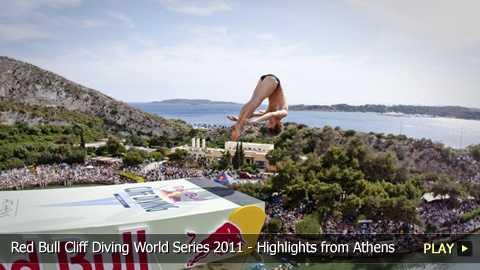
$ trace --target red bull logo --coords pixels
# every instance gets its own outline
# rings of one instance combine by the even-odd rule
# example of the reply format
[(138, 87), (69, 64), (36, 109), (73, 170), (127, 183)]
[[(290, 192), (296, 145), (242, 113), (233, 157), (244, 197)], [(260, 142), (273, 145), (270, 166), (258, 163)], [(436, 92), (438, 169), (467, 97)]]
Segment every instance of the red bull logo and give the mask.
[[(187, 262), (186, 268), (190, 268), (194, 266), (199, 262), (209, 256), (212, 252), (219, 256), (223, 256), (227, 253), (241, 252), (242, 249), (247, 243), (243, 238), (241, 229), (235, 224), (227, 220), (218, 227), (211, 233), (200, 241), (200, 245), (204, 247), (203, 251), (199, 253)], [(195, 232), (187, 232), (186, 235), (191, 238), (189, 244), (192, 244), (196, 237), (197, 236)]]
[(160, 189), (161, 196), (171, 202), (175, 204), (182, 201), (182, 195), (190, 200), (197, 202), (204, 201), (208, 200), (206, 199), (208, 198), (202, 198), (196, 193), (191, 191), (185, 190), (184, 186), (175, 186), (173, 187), (174, 191), (164, 189)]
[(182, 201), (181, 200), (181, 194), (178, 192), (174, 192), (165, 190), (161, 190), (162, 195), (175, 203)]

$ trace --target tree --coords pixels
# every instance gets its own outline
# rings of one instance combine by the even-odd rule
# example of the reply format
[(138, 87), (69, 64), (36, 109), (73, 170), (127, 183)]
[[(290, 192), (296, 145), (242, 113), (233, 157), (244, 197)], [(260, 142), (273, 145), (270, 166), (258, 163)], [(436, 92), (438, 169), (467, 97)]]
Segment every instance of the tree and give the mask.
[(266, 154), (266, 158), (268, 161), (270, 165), (276, 165), (277, 163), (278, 162), (282, 160), (286, 157), (288, 156), (288, 151), (284, 149), (279, 147), (271, 150)]
[(125, 147), (121, 144), (120, 139), (119, 139), (115, 137), (111, 136), (107, 142), (106, 146), (106, 150), (110, 155), (115, 156), (120, 156), (121, 154), (126, 152), (126, 151)]
[(240, 167), (244, 166), (243, 165), (243, 163), (245, 159), (245, 153), (243, 147), (243, 142), (241, 142), (240, 145), (238, 152), (239, 150), (239, 157)]
[(272, 218), (268, 223), (267, 226), (270, 233), (276, 233), (280, 231), (282, 227), (282, 222), (281, 220), (276, 218)]
[(84, 162), (86, 155), (86, 151), (85, 149), (80, 147), (81, 148), (72, 148), (68, 153), (68, 155), (64, 156), (64, 160), (65, 162), (70, 164), (73, 163), (80, 163)]
[(5, 170), (15, 168), (19, 168), (24, 166), (24, 161), (18, 158), (14, 158), (16, 157), (8, 159), (4, 162), (1, 162), (0, 165), (0, 169)]
[(277, 175), (272, 178), (272, 185), (274, 190), (278, 191), (285, 190), (289, 186), (295, 183), (295, 179), (301, 176), (298, 169), (298, 165), (289, 157), (285, 157), (283, 161), (277, 163)]
[(463, 188), (461, 184), (453, 182), (449, 176), (445, 174), (440, 174), (438, 180), (433, 183), (430, 187), (430, 192), (432, 192), (435, 196), (439, 195), (443, 196), (448, 195), (449, 197), (449, 201), (453, 203), (458, 203), (458, 200), (467, 197), (467, 195)]
[(374, 182), (383, 180), (391, 182), (395, 179), (397, 169), (395, 165), (395, 161), (396, 159), (393, 153), (389, 152), (379, 152), (374, 154), (372, 158), (366, 161), (366, 167), (361, 171), (364, 171), (368, 180)]
[(149, 154), (148, 151), (144, 150), (140, 150), (139, 148), (134, 147), (130, 147), (127, 153), (134, 152), (139, 152), (143, 159), (147, 159), (149, 158)]
[(143, 163), (144, 159), (143, 158), (139, 152), (128, 152), (122, 159), (123, 163), (128, 166), (136, 166)]
[(367, 156), (371, 155), (372, 153), (371, 149), (368, 148), (360, 138), (352, 138), (348, 143), (347, 148), (346, 146), (347, 155), (349, 158), (349, 166), (357, 169), (358, 168), (362, 166), (365, 162)]
[(73, 143), (73, 141), (70, 135), (62, 135), (57, 141), (56, 143), (59, 144), (65, 144), (72, 145)]
[(470, 154), (476, 161), (480, 161), (480, 144), (478, 144), (476, 145), (470, 146), (469, 148)]
[(336, 166), (342, 169), (347, 167), (349, 164), (350, 159), (349, 158), (347, 154), (347, 151), (343, 148), (335, 146), (333, 146), (329, 148), (325, 154), (321, 156), (322, 162), (322, 166), (325, 168), (329, 168), (333, 166)]
[(305, 181), (309, 182), (318, 179), (317, 177), (317, 173), (318, 173), (322, 170), (322, 166), (321, 161), (317, 154), (315, 153), (309, 153), (308, 155), (307, 153), (307, 158), (302, 164), (302, 166), (301, 171), (304, 172), (305, 180)]
[(85, 147), (85, 129), (86, 127), (82, 124), (76, 123), (74, 126), (74, 133), (80, 136), (80, 146), (83, 150)]
[(321, 140), (318, 140), (316, 147), (317, 154), (320, 155), (324, 154), (328, 149), (331, 146), (335, 143), (336, 134), (334, 130), (329, 126), (325, 126), (323, 129), (323, 132), (321, 136)]
[(354, 135), (355, 135), (356, 131), (354, 130), (350, 130), (352, 129), (345, 131), (344, 134), (345, 137), (350, 137)]
[(19, 145), (14, 149), (13, 154), (14, 156), (20, 159), (25, 159), (29, 153), (29, 150), (24, 146), (26, 145)]
[(309, 190), (312, 195), (312, 197), (316, 202), (316, 204), (332, 208), (337, 200), (339, 200), (342, 192), (342, 189), (340, 185), (336, 183), (330, 184), (322, 182), (318, 182), (313, 185), (311, 185)]
[(242, 153), (242, 149), (243, 150), (239, 143), (237, 143), (236, 146), (236, 150), (234, 155), (232, 159), (232, 164), (234, 169), (237, 170), (243, 165), (243, 158), (241, 157)]
[(188, 134), (188, 136), (191, 138), (195, 138), (193, 137), (197, 136), (199, 130), (194, 128), (191, 128)]
[(388, 194), (384, 189), (380, 182), (373, 183), (371, 182), (367, 182), (367, 184), (364, 190), (362, 192), (361, 191), (360, 198), (370, 196), (377, 198), (388, 198), (389, 196)]
[(420, 224), (420, 219), (418, 216), (418, 212), (415, 203), (404, 196), (400, 196), (391, 200), (393, 201), (390, 213), (389, 215), (391, 220), (395, 222), (402, 222), (400, 221), (406, 222), (410, 224)]
[(166, 136), (162, 136), (158, 137), (159, 136), (154, 136), (149, 139), (148, 144), (151, 147), (158, 147), (163, 146), (167, 144), (168, 138)]
[(169, 154), (168, 157), (170, 161), (177, 162), (177, 163), (181, 161), (183, 162), (184, 160), (189, 154), (187, 150), (177, 148), (176, 150), (175, 148), (175, 152)]
[(334, 164), (332, 167), (320, 170), (322, 171), (317, 174), (317, 178), (321, 181), (328, 183), (337, 183), (341, 185), (342, 189), (349, 193), (353, 192), (357, 184), (360, 180), (364, 179), (364, 175), (361, 171), (353, 169), (349, 167), (341, 169)]
[(308, 201), (309, 199), (309, 192), (308, 185), (304, 180), (301, 174), (300, 174), (293, 176), (296, 177), (292, 180), (292, 184), (286, 187), (287, 192), (288, 196), (288, 200), (291, 204), (292, 205), (298, 205), (303, 201)]
[(131, 135), (126, 138), (126, 143), (130, 145), (143, 147), (146, 146), (146, 141), (139, 136), (135, 135)]
[(289, 146), (289, 154), (293, 161), (299, 161), (303, 153), (303, 148), (306, 143), (306, 141), (303, 137), (301, 132), (298, 132), (294, 134), (294, 135), (291, 139), (287, 139), (287, 143)]
[(307, 215), (304, 219), (296, 223), (295, 226), (296, 231), (304, 235), (308, 238), (312, 239), (317, 237), (322, 233), (322, 229), (320, 224), (317, 218), (316, 218), (312, 215)]
[(231, 159), (231, 155), (229, 151), (225, 151), (221, 153), (223, 154), (222, 155), (218, 163), (219, 165), (219, 170), (224, 170), (228, 169), (228, 168), (230, 164)]
[(344, 204), (344, 208), (343, 213), (345, 215), (355, 215), (357, 210), (361, 209), (363, 203), (362, 199), (358, 197), (354, 194), (349, 194), (351, 195), (348, 195)]
[(159, 161), (163, 159), (164, 155), (163, 153), (157, 150), (158, 151), (153, 151), (149, 153), (149, 157), (150, 159), (154, 159), (155, 161)]
[(259, 173), (259, 169), (257, 168), (259, 168), (258, 164), (253, 163), (253, 164), (248, 165), (250, 166), (245, 166), (243, 169), (247, 172), (251, 174), (255, 175)]

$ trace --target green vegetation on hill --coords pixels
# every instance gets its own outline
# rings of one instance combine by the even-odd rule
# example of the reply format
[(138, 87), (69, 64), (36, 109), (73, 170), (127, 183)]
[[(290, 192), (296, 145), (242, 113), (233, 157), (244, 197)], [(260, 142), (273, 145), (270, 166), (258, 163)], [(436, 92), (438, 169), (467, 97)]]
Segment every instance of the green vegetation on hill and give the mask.
[(83, 129), (78, 126), (61, 126), (49, 125), (29, 127), (26, 123), (21, 123), (13, 126), (0, 125), (0, 169), (5, 170), (35, 163), (40, 164), (44, 164), (64, 162), (68, 163), (83, 162), (86, 155), (85, 149), (80, 146), (82, 131), (87, 139), (99, 138), (103, 136), (86, 128)]
[(0, 111), (5, 112), (17, 112), (23, 116), (22, 121), (16, 121), (18, 122), (33, 121), (31, 120), (39, 119), (36, 125), (47, 125), (51, 123), (59, 125), (70, 125), (73, 123), (77, 123), (88, 126), (88, 127), (96, 132), (105, 132), (103, 126), (103, 120), (98, 117), (93, 116), (89, 114), (76, 111), (70, 111), (63, 108), (47, 107), (35, 105), (31, 105), (9, 102), (0, 100)]
[[(320, 206), (314, 214), (321, 221), (326, 213), (334, 217), (354, 220), (361, 215), (368, 219), (387, 219), (396, 222), (402, 221), (412, 224), (420, 223), (417, 209), (422, 195), (426, 192), (449, 196), (449, 203), (454, 207), (458, 205), (459, 201), (470, 196), (480, 199), (480, 185), (469, 183), (459, 184), (452, 179), (476, 174), (478, 169), (472, 162), (460, 157), (470, 154), (457, 151), (426, 139), (417, 140), (400, 136), (377, 134), (366, 134), (349, 130), (345, 131), (327, 126), (322, 129), (309, 127), (286, 122), (286, 130), (282, 135), (274, 139), (275, 149), (267, 154), (268, 163), (276, 165), (278, 174), (267, 181), (256, 184), (242, 185), (232, 185), (238, 190), (258, 198), (267, 198), (274, 192), (281, 192), (286, 204), (295, 207), (301, 202), (314, 201), (316, 205)], [(304, 230), (309, 232), (316, 227), (313, 222), (305, 226)], [(426, 180), (435, 182), (428, 187), (424, 184)]]

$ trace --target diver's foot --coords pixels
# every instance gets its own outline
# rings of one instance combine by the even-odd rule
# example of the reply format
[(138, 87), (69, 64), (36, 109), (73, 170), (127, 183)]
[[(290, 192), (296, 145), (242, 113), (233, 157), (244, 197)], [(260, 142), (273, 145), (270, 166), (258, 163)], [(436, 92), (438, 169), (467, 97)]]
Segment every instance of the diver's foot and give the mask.
[(237, 141), (240, 135), (238, 131), (237, 125), (233, 125), (232, 128), (232, 133), (231, 137), (232, 141)]

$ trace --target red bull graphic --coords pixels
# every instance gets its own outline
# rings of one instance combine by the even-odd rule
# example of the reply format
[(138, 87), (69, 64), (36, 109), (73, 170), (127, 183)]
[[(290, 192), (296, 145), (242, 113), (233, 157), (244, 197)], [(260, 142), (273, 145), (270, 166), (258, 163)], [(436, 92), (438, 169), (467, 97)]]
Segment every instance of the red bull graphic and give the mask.
[[(241, 230), (238, 226), (231, 222), (227, 220), (218, 227), (211, 233), (208, 236), (201, 240), (200, 245), (204, 247), (204, 250), (200, 252), (195, 256), (191, 259), (190, 259), (186, 265), (187, 268), (191, 268), (201, 260), (207, 257), (212, 252), (220, 256), (226, 255), (224, 254), (230, 251), (230, 249), (229, 247), (232, 247), (231, 251), (234, 251), (234, 248), (238, 248), (240, 251), (247, 243), (243, 238)], [(196, 237), (196, 232), (187, 232), (186, 235), (191, 238), (189, 244), (192, 244)], [(223, 248), (226, 244), (227, 248)]]
[(224, 185), (229, 184), (237, 183), (237, 181), (235, 180), (230, 176), (226, 173), (224, 172), (216, 178), (215, 181), (216, 182)]
[(43, 242), (36, 239), (27, 239), (22, 246), (28, 252), (21, 256), (14, 257), (9, 264), (3, 264), (0, 259), (0, 270), (43, 270), (43, 265), (40, 254), (50, 253), (56, 256), (57, 270), (70, 270), (74, 269), (91, 270), (105, 270), (105, 265), (110, 265), (112, 270), (151, 270), (147, 252), (140, 250), (136, 250), (136, 252), (130, 252), (137, 245), (141, 245), (146, 242), (146, 228), (121, 231), (120, 243), (113, 245), (102, 245), (98, 243), (92, 246), (90, 252), (86, 249), (90, 242), (79, 238), (69, 238), (57, 239), (52, 243), (47, 245)]
[(174, 191), (172, 191), (164, 189), (160, 189), (160, 192), (164, 195), (163, 197), (168, 199), (175, 203), (182, 201), (182, 196), (184, 196), (189, 199), (195, 202), (203, 201), (207, 200), (206, 198), (202, 198), (195, 192), (185, 190), (184, 186), (175, 186), (173, 187)]
[[(114, 193), (112, 197), (108, 197), (92, 200), (78, 201), (44, 205), (40, 205), (43, 207), (61, 207), (86, 206), (117, 205), (132, 209), (135, 208), (141, 208), (147, 213), (167, 210), (171, 208), (178, 208), (181, 203), (190, 201), (197, 202), (206, 201), (208, 198), (202, 198), (195, 192), (186, 190), (183, 186), (174, 186), (173, 191), (169, 190), (169, 186), (163, 186), (155, 188), (148, 186), (141, 186), (124, 189), (123, 192)], [(9, 205), (13, 204), (13, 200), (5, 200), (1, 203), (6, 205), (4, 211), (0, 213), (0, 217), (9, 215), (8, 214), (7, 210), (13, 208)]]
[(82, 187), (64, 190), (48, 189), (34, 193), (30, 191), (5, 191), (0, 199), (0, 270), (175, 270), (186, 266), (190, 268), (201, 264), (232, 259), (238, 255), (245, 255), (253, 251), (265, 219), (265, 215), (262, 202), (242, 196), (229, 196), (235, 193), (199, 178), (197, 186), (196, 181), (179, 180), (94, 187)]
[(167, 198), (175, 203), (180, 202), (181, 200), (181, 194), (178, 192), (169, 191), (165, 190), (161, 190), (163, 197)]

